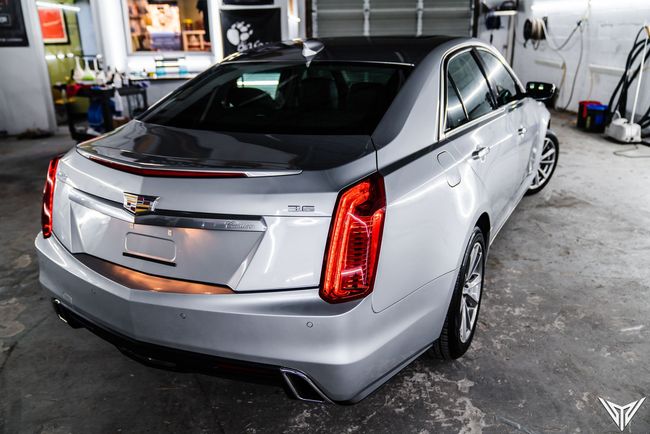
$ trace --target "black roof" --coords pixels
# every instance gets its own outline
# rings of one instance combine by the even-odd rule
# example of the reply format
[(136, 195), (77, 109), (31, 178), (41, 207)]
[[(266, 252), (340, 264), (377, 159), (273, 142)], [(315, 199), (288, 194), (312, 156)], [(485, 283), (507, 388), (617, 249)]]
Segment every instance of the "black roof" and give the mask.
[[(417, 65), (427, 54), (440, 45), (451, 40), (461, 38), (448, 36), (389, 36), (384, 37), (341, 37), (286, 41), (268, 44), (229, 56), (224, 61), (250, 61), (254, 60), (273, 61), (303, 61), (307, 59), (321, 61), (356, 61), (393, 62)], [(304, 47), (315, 49), (318, 53), (306, 58), (303, 52)]]

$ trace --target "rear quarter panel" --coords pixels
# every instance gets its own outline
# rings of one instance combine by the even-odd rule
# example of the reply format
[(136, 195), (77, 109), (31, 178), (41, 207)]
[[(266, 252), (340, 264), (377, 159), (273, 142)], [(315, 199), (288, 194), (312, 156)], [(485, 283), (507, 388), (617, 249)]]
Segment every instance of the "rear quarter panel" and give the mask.
[[(476, 221), (487, 208), (483, 186), (469, 165), (461, 159), (452, 142), (438, 144), (438, 102), (440, 98), (440, 63), (445, 53), (457, 47), (460, 41), (441, 45), (424, 59), (413, 72), (381, 123), (373, 138), (378, 148), (377, 157), (379, 171), (385, 176), (387, 207), (378, 272), (373, 293), (373, 311), (380, 312), (445, 274), (455, 272), (459, 267), (468, 239)], [(431, 293), (430, 297), (443, 297), (446, 301), (436, 324), (441, 326), (451, 294), (452, 285), (442, 293)], [(442, 167), (437, 156), (445, 150), (453, 159), (453, 164)], [(452, 187), (449, 182), (458, 177), (461, 181)]]
[[(455, 272), (459, 267), (470, 234), (476, 222), (487, 205), (484, 201), (483, 186), (469, 165), (460, 161), (452, 145), (448, 144), (385, 176), (387, 207), (378, 272), (373, 293), (373, 309), (378, 313), (445, 274)], [(443, 151), (449, 153), (455, 160), (454, 166), (445, 168), (438, 161), (437, 156)], [(452, 287), (444, 293), (430, 294), (434, 297), (441, 297), (448, 301), (442, 304), (447, 307)], [(449, 182), (460, 177), (460, 183), (452, 187)]]

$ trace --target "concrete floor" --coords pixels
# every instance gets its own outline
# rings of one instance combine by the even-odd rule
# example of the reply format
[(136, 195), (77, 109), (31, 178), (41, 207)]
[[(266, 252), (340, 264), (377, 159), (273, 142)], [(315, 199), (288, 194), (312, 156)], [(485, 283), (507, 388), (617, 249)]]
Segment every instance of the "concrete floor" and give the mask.
[[(34, 142), (0, 140), (0, 432), (48, 433), (125, 432), (392, 432), (532, 433), (619, 432), (596, 398), (601, 396), (623, 405), (650, 394), (650, 231), (650, 159), (631, 159), (613, 155), (613, 151), (627, 149), (596, 136), (579, 133), (571, 124), (572, 118), (555, 114), (553, 124), (563, 146), (555, 178), (540, 195), (525, 198), (495, 242), (489, 261), (485, 295), (478, 331), (470, 352), (462, 359), (448, 364), (423, 356), (370, 397), (354, 407), (306, 404), (286, 399), (281, 389), (189, 374), (172, 373), (144, 367), (122, 356), (117, 350), (85, 330), (72, 330), (55, 318), (46, 295), (39, 289), (33, 239), (39, 228), (40, 196), (48, 158), (71, 145), (65, 135)], [(650, 432), (650, 400), (642, 406), (625, 432), (644, 433)], [(650, 155), (648, 147), (629, 153)]]

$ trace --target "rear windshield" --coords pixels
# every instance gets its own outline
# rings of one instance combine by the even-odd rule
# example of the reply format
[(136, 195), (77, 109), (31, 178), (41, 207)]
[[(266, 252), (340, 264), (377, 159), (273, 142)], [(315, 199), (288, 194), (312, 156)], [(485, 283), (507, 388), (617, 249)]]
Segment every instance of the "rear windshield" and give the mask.
[(175, 92), (142, 116), (140, 120), (150, 123), (181, 128), (229, 132), (293, 134), (371, 134), (400, 88), (410, 70), (408, 66), (365, 63), (317, 62), (296, 64), (278, 63), (242, 63), (225, 63), (207, 71)]

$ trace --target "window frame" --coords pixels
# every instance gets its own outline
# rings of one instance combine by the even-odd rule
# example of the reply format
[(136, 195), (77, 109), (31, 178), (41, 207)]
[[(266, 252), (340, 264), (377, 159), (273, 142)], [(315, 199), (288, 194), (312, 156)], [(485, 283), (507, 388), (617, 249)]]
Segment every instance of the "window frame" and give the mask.
[[(493, 114), (498, 108), (494, 99), (494, 95), (486, 76), (482, 64), (475, 58), (477, 57), (474, 51), (475, 47), (474, 43), (468, 45), (457, 47), (450, 52), (446, 53), (441, 64), (441, 92), (443, 96), (440, 101), (440, 107), (442, 107), (442, 119), (440, 131), (441, 135), (446, 136), (467, 128)], [(483, 78), (490, 93), (490, 102), (492, 106), (492, 110), (482, 115), (475, 119), (470, 120), (461, 94), (456, 90), (468, 120), (467, 122), (454, 128), (447, 129), (447, 93), (446, 91), (448, 83), (448, 65), (453, 59), (465, 53), (469, 53), (477, 64)]]
[[(502, 115), (520, 104), (526, 98), (525, 93), (522, 99), (515, 100), (503, 106), (497, 106), (494, 93), (492, 86), (485, 73), (484, 66), (477, 52), (478, 48), (494, 55), (499, 59), (513, 78), (520, 91), (524, 88), (509, 66), (502, 61), (500, 57), (490, 48), (472, 41), (461, 44), (451, 48), (442, 54), (440, 65), (438, 112), (438, 142), (447, 139), (473, 128), (478, 125), (491, 120)], [(493, 110), (463, 124), (457, 127), (446, 130), (447, 126), (447, 88), (448, 66), (449, 62), (455, 57), (469, 51), (477, 63), (490, 92), (493, 105)], [(461, 95), (461, 103), (463, 103)]]

